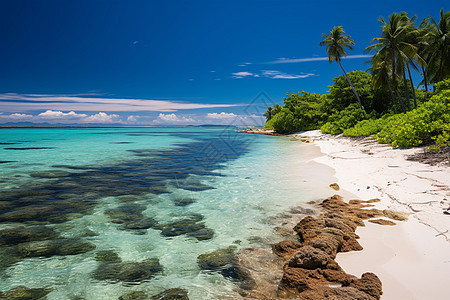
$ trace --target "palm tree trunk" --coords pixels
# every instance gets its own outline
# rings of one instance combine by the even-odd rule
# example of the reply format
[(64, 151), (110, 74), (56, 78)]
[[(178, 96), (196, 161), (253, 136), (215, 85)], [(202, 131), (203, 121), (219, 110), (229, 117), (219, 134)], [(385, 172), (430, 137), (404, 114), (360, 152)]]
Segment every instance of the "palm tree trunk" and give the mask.
[(426, 70), (423, 65), (422, 68), (424, 79), (425, 90), (427, 93), (428, 89), (428, 86), (426, 72)]
[(405, 87), (406, 97), (408, 107), (408, 111), (411, 111), (410, 101), (409, 92), (407, 84), (406, 74), (404, 66), (403, 67), (403, 78)]
[(358, 94), (354, 88), (351, 82), (351, 81), (347, 75), (340, 61), (340, 59), (337, 60), (342, 70), (350, 85), (353, 91), (356, 96), (361, 109), (363, 109), (363, 107), (361, 103), (361, 101)]
[(392, 100), (394, 112), (396, 115), (397, 111), (396, 113), (395, 101), (391, 86), (387, 75), (385, 75), (385, 78), (388, 85)]
[(409, 65), (408, 63), (407, 66), (409, 76), (411, 83), (412, 90), (413, 94), (414, 102), (414, 107), (417, 108), (417, 104), (415, 91), (412, 78)]
[(398, 90), (398, 88), (396, 88), (396, 92), (399, 98), (402, 108), (404, 113), (406, 113), (406, 111), (404, 103), (400, 94)]

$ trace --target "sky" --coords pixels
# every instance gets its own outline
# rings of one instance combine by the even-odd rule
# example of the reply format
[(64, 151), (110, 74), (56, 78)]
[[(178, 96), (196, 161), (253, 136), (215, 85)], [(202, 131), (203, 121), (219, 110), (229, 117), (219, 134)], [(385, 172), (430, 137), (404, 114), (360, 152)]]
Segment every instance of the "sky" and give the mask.
[(323, 33), (329, 33), (333, 26), (343, 26), (347, 34), (351, 35), (356, 44), (342, 63), (347, 72), (354, 70), (366, 70), (368, 57), (364, 50), (370, 43), (371, 39), (380, 35), (379, 17), (387, 18), (392, 12), (406, 11), (410, 15), (418, 14), (419, 20), (430, 15), (439, 20), (439, 9), (449, 10), (444, 1), (384, 1), (300, 1), (272, 0), (209, 1), (69, 0), (0, 0), (0, 123), (23, 122), (59, 124), (184, 125), (218, 124), (227, 125), (261, 125), (265, 122), (262, 115), (268, 105), (281, 104), (286, 94), (301, 91), (326, 93), (334, 78), (342, 73), (337, 63), (328, 63), (325, 48), (319, 46)]

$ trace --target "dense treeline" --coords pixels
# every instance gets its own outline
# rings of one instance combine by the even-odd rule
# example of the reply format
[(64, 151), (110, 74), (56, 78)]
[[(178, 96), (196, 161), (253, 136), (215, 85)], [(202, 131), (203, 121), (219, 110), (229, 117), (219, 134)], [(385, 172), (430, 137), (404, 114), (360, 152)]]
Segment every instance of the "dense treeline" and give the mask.
[[(320, 129), (325, 133), (337, 134), (342, 133), (348, 136), (375, 135), (381, 143), (389, 143), (394, 146), (407, 147), (424, 144), (449, 145), (450, 127), (450, 12), (445, 13), (441, 9), (439, 23), (431, 17), (426, 18), (418, 25), (416, 16), (409, 18), (405, 12), (392, 14), (387, 21), (380, 17), (381, 37), (373, 39), (366, 51), (373, 54), (370, 67), (367, 72), (357, 71), (346, 73), (342, 65), (341, 58), (346, 56), (345, 49), (352, 49), (354, 42), (341, 26), (334, 27), (329, 35), (323, 34), (323, 40), (320, 44), (326, 47), (330, 63), (334, 61), (338, 63), (344, 74), (335, 78), (327, 94), (322, 95), (303, 91), (286, 95), (283, 106), (277, 105), (268, 108), (265, 114), (267, 121), (265, 127), (272, 128), (278, 132), (290, 132), (315, 129)], [(411, 71), (419, 72), (423, 81), (417, 84), (425, 89), (415, 88)], [(434, 92), (429, 91), (431, 85)]]

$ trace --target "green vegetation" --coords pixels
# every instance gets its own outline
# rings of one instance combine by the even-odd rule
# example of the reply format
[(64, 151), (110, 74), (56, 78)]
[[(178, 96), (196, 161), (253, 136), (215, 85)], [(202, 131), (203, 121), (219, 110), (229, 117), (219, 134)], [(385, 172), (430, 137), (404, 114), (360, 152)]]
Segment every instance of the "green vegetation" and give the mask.
[[(344, 49), (352, 49), (354, 42), (345, 32), (341, 26), (335, 26), (329, 35), (323, 34), (324, 39), (319, 45), (325, 45), (330, 61), (338, 62), (344, 73), (333, 80), (327, 94), (322, 95), (303, 91), (286, 95), (283, 106), (277, 105), (269, 108), (265, 115), (267, 119), (265, 127), (284, 133), (316, 129), (321, 129), (323, 133), (338, 134), (343, 133), (344, 136), (372, 136), (382, 143), (388, 143), (395, 147), (409, 147), (429, 144), (431, 149), (437, 149), (443, 145), (450, 145), (450, 12), (445, 13), (441, 10), (439, 23), (430, 17), (425, 19), (416, 27), (416, 16), (409, 18), (406, 12), (391, 14), (387, 22), (382, 18), (378, 19), (381, 25), (381, 37), (372, 39), (373, 44), (366, 48), (367, 52), (374, 53), (368, 73), (361, 71), (344, 72), (340, 59), (346, 56)], [(424, 86), (425, 90), (414, 87), (411, 69), (420, 72), (423, 79), (418, 86)], [(433, 85), (433, 92), (428, 91), (429, 84)], [(414, 108), (410, 107), (413, 100)]]

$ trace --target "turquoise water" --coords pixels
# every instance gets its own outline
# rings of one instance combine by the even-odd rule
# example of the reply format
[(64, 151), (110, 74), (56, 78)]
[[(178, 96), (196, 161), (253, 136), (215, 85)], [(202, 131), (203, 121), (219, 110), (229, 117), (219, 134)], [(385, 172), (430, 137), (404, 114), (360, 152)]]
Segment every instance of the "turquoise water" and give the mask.
[[(261, 246), (261, 241), (274, 242), (281, 239), (274, 231), (268, 220), (292, 207), (324, 196), (328, 181), (319, 179), (329, 176), (329, 170), (310, 161), (320, 153), (314, 146), (289, 138), (233, 133), (232, 129), (212, 128), (14, 128), (0, 130), (0, 270), (0, 292), (22, 285), (32, 288), (48, 287), (51, 291), (46, 299), (115, 299), (129, 291), (143, 291), (150, 296), (170, 288), (185, 288), (192, 299), (238, 298), (236, 278), (218, 270), (201, 269), (196, 259), (200, 255), (233, 245), (238, 250), (245, 247)], [(160, 262), (151, 266), (152, 273), (123, 275), (127, 278), (117, 278), (118, 262), (135, 264), (149, 259)], [(98, 256), (103, 250), (113, 251), (117, 256), (114, 263), (100, 262)]]

